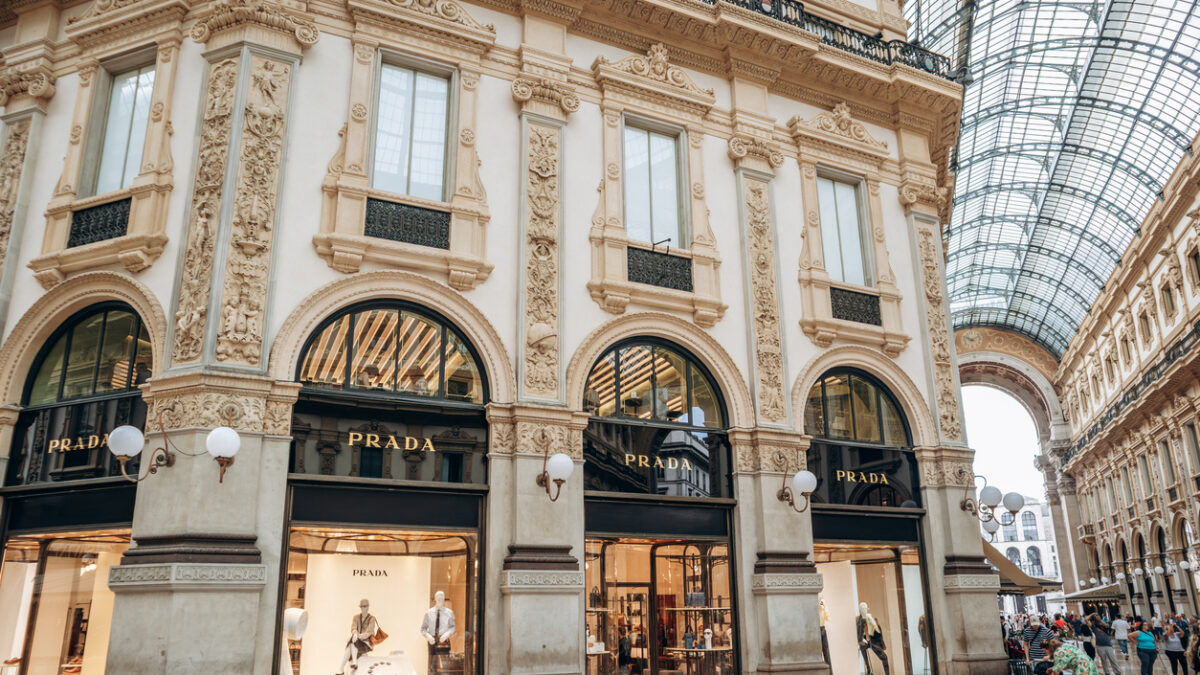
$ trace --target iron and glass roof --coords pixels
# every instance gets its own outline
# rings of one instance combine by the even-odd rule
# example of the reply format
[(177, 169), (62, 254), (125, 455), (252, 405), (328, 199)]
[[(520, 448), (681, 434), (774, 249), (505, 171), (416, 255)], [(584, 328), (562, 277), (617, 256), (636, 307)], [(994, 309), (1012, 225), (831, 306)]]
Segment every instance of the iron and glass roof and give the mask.
[(1189, 0), (1116, 0), (1096, 2), (1061, 0), (910, 0), (905, 8), (912, 42), (950, 57), (965, 87), (959, 143), (954, 161), (957, 175), (949, 239), (947, 280), (954, 326), (995, 326), (1020, 332), (1061, 355), (1200, 127), (1200, 3)]

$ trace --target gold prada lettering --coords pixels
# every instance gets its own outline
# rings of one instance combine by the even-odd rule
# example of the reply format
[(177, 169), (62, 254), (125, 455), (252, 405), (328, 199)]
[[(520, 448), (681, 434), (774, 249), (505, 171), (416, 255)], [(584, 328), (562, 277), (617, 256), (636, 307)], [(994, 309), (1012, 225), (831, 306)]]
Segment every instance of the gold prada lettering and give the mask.
[(347, 433), (350, 447), (360, 446), (364, 447), (412, 451), (419, 450), (423, 452), (435, 452), (436, 448), (430, 438), (408, 436), (384, 435), (351, 431)]
[(875, 484), (889, 484), (885, 473), (839, 470), (835, 470), (835, 480), (843, 482), (851, 482)]
[(90, 434), (92, 435), (69, 438), (54, 439), (50, 440), (47, 449), (47, 453), (62, 452), (68, 452), (78, 450), (89, 450), (104, 446), (107, 446), (108, 435)]
[(626, 453), (624, 459), (626, 466), (631, 466), (649, 468), (676, 469), (682, 469), (689, 470), (694, 468), (687, 458), (682, 458), (670, 457), (665, 459), (657, 456), (652, 459), (647, 455), (642, 455), (630, 453)]

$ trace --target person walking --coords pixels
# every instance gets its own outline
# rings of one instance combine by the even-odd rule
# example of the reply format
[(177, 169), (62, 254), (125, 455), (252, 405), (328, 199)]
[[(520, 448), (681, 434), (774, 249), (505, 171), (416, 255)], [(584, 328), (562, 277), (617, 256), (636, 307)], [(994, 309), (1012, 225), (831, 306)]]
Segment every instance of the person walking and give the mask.
[(1053, 631), (1045, 626), (1037, 615), (1030, 616), (1028, 627), (1024, 631), (1022, 638), (1025, 649), (1025, 663), (1032, 667), (1035, 663), (1043, 660), (1046, 655), (1043, 645), (1047, 641), (1056, 637)]
[(1112, 622), (1111, 626), (1113, 638), (1119, 647), (1124, 658), (1128, 658), (1129, 652), (1128, 647), (1130, 624), (1124, 617), (1118, 615), (1118, 618)]
[(1087, 617), (1095, 640), (1095, 647), (1097, 654), (1097, 660), (1106, 675), (1122, 675), (1113, 644), (1112, 629), (1103, 622), (1095, 613)]
[(1130, 640), (1134, 642), (1140, 663), (1140, 675), (1153, 675), (1153, 667), (1158, 655), (1156, 640), (1149, 622), (1143, 621), (1137, 623), (1135, 630), (1130, 633)]
[(1173, 620), (1165, 623), (1163, 640), (1165, 653), (1170, 663), (1172, 675), (1179, 675), (1178, 668), (1182, 666), (1182, 675), (1188, 675), (1188, 667), (1185, 657), (1185, 646), (1183, 642), (1182, 633)]

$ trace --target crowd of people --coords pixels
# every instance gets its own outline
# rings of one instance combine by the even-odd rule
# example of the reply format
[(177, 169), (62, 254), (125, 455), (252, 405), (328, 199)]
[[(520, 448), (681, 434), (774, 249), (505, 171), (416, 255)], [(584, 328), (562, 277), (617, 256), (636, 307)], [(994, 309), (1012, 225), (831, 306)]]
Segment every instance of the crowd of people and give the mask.
[(1149, 619), (1129, 615), (1112, 618), (1093, 613), (1082, 617), (1069, 613), (1049, 616), (1034, 614), (1005, 615), (1002, 620), (1002, 630), (1010, 660), (1024, 663), (1034, 675), (1122, 675), (1120, 662), (1136, 657), (1140, 666), (1140, 675), (1152, 675), (1155, 664), (1161, 653), (1169, 663), (1172, 675), (1200, 674), (1200, 618), (1188, 618), (1181, 614), (1156, 615)]

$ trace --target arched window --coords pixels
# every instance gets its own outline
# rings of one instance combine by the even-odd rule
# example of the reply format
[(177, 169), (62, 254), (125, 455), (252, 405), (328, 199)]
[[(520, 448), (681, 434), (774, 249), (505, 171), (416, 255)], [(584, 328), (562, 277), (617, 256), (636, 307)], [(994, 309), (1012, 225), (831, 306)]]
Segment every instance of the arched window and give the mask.
[(292, 472), (353, 477), (459, 483), (486, 483), (487, 429), (483, 406), (488, 400), (487, 380), (475, 351), (458, 329), (432, 311), (395, 300), (354, 306), (327, 319), (307, 341), (296, 373), (303, 386), (293, 417)]
[(1004, 513), (1000, 515), (1000, 520), (1003, 530), (1003, 540), (1007, 542), (1018, 540), (1015, 517), (1010, 513)]
[(1040, 551), (1037, 547), (1029, 546), (1026, 551), (1026, 555), (1028, 562), (1028, 573), (1033, 576), (1043, 576), (1043, 569)]
[(871, 375), (855, 369), (837, 369), (825, 373), (810, 389), (805, 412), (805, 431), (814, 437), (808, 453), (808, 469), (818, 476), (818, 488), (811, 498), (816, 503), (846, 504), (891, 508), (915, 508), (919, 506), (918, 479), (907, 422), (898, 403), (890, 391)]
[(1022, 564), (1022, 559), (1019, 550), (1015, 547), (1007, 547), (1005, 554), (1008, 559), (1015, 564), (1019, 566)]
[(144, 427), (145, 409), (139, 386), (150, 378), (154, 364), (148, 332), (135, 311), (121, 303), (103, 303), (88, 308), (71, 317), (45, 342), (32, 367), (23, 395), (24, 409), (18, 423), (6, 481), (8, 485), (111, 476), (115, 465), (106, 445), (107, 431), (124, 424)]
[(1026, 540), (1035, 541), (1040, 539), (1037, 526), (1037, 516), (1028, 510), (1021, 515), (1022, 521), (1023, 538)]
[(599, 358), (589, 374), (582, 406), (593, 417), (584, 435), (585, 485), (588, 490), (694, 497), (726, 497), (730, 496), (731, 456), (727, 436), (723, 431), (726, 418), (722, 396), (705, 367), (683, 349), (660, 340), (638, 339), (619, 344)]

